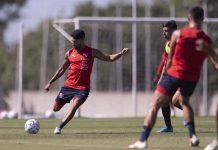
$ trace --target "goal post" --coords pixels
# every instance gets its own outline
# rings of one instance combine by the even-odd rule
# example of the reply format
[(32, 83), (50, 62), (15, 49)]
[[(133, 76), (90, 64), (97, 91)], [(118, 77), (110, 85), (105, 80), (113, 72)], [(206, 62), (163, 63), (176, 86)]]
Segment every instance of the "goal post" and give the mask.
[[(58, 19), (53, 21), (53, 27), (69, 41), (72, 42), (72, 38), (65, 30), (61, 28), (60, 24), (73, 24), (75, 29), (81, 28), (81, 24), (85, 24), (89, 25), (94, 23), (97, 24), (102, 24), (100, 23), (106, 24), (112, 27), (115, 24), (129, 24), (133, 26), (134, 26), (134, 24), (140, 25), (151, 24), (162, 24), (165, 22), (173, 19), (174, 20), (178, 23), (184, 24), (187, 23), (187, 18), (182, 18), (162, 17), (85, 17), (81, 17), (79, 16), (72, 19)], [(131, 92), (133, 96), (132, 97), (132, 108), (133, 116), (137, 116), (137, 97), (134, 95), (137, 95), (137, 87), (133, 88), (134, 84), (137, 84), (137, 77), (139, 76), (136, 69), (137, 67), (137, 55), (132, 55), (132, 65), (131, 63), (132, 70), (136, 70), (132, 72), (132, 88)], [(202, 114), (207, 115), (207, 99), (208, 95), (207, 88), (208, 87), (202, 86), (203, 92), (203, 98), (202, 102), (204, 103), (205, 107), (203, 108), (204, 112), (205, 113)], [(132, 43), (130, 47), (132, 48), (132, 54), (137, 53), (137, 34), (135, 37), (132, 33)], [(206, 27), (208, 23), (218, 23), (218, 18), (205, 18), (204, 22)], [(208, 65), (204, 65), (203, 70), (203, 79), (208, 79), (204, 76), (207, 76), (207, 69), (208, 68), (204, 67)], [(152, 79), (147, 77), (145, 83), (152, 83)], [(151, 40), (149, 39), (145, 39), (145, 43), (150, 44), (149, 48), (150, 47), (152, 47), (151, 42), (147, 42), (146, 40)], [(204, 85), (209, 83), (207, 82), (209, 81), (204, 81)], [(146, 73), (151, 74), (153, 73), (150, 71)], [(150, 32), (146, 33), (144, 34), (153, 34)], [(134, 29), (133, 27), (132, 30)], [(149, 37), (151, 36), (146, 36)]]

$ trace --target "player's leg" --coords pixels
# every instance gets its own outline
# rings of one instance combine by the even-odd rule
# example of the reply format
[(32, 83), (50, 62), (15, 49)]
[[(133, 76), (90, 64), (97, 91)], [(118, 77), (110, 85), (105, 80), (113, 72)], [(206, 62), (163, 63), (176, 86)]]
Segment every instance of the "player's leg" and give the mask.
[[(173, 128), (171, 122), (171, 108), (172, 106), (174, 110), (174, 106), (182, 110), (182, 108), (179, 102), (180, 93), (179, 90), (177, 90), (172, 99), (172, 103), (170, 103), (170, 105), (163, 107), (162, 108), (162, 112), (164, 120), (166, 126), (157, 131), (160, 132), (173, 132)], [(175, 115), (175, 112), (174, 113)]]
[(178, 79), (172, 77), (166, 74), (164, 74), (155, 90), (153, 98), (147, 114), (144, 121), (143, 131), (141, 133), (139, 140), (132, 144), (127, 147), (130, 148), (136, 148), (140, 149), (148, 147), (147, 146), (147, 141), (151, 131), (155, 123), (157, 117), (157, 113), (160, 107), (165, 106), (171, 102), (172, 97), (175, 93), (178, 87), (177, 85)]
[(154, 125), (157, 117), (157, 113), (161, 106), (169, 105), (170, 102), (172, 97), (164, 94), (156, 90), (154, 94), (154, 96), (150, 106), (146, 117), (144, 121), (144, 125), (148, 127), (148, 128), (152, 128)]
[(61, 131), (68, 122), (74, 117), (75, 113), (79, 107), (83, 104), (83, 100), (82, 102), (80, 97), (76, 97), (75, 95), (75, 99), (74, 97), (73, 102), (70, 106), (64, 117), (58, 127), (56, 127), (54, 133), (57, 134), (61, 134)]
[(147, 146), (147, 141), (151, 131), (156, 121), (158, 111), (160, 108), (161, 107), (169, 103), (170, 102), (172, 97), (166, 95), (161, 93), (160, 92), (156, 90), (153, 97), (152, 101), (147, 114), (144, 121), (143, 131), (141, 133), (139, 140), (132, 144), (127, 147), (130, 148), (140, 148), (138, 149), (146, 148)]
[(74, 104), (70, 105), (70, 107), (67, 113), (63, 119), (62, 122), (64, 122), (66, 124), (73, 118), (77, 110), (84, 102), (85, 101), (81, 100), (81, 97), (77, 96), (73, 99), (73, 103)]
[(168, 106), (164, 106), (161, 108), (165, 124), (165, 126), (161, 128), (156, 132), (158, 132), (162, 133), (163, 132), (173, 132), (173, 128), (171, 122), (171, 110), (170, 105), (166, 105)]
[(190, 141), (190, 146), (198, 146), (200, 141), (199, 140), (196, 135), (195, 126), (194, 116), (194, 112), (189, 102), (191, 96), (194, 91), (195, 88), (197, 83), (196, 82), (182, 81), (180, 83), (180, 92), (181, 94), (179, 99), (182, 107), (184, 118), (186, 122), (186, 126), (188, 129)]
[(192, 108), (190, 104), (189, 103), (189, 99), (191, 98), (187, 97), (181, 96), (181, 102), (182, 100), (181, 105), (182, 103), (183, 114), (186, 122), (186, 126), (188, 129), (190, 141), (190, 146), (198, 146), (200, 141), (199, 140), (196, 135), (195, 124), (194, 117), (194, 113)]
[(72, 99), (73, 97), (73, 101), (68, 110), (65, 114), (64, 118), (62, 120), (59, 125), (55, 128), (54, 133), (57, 134), (61, 134), (61, 131), (68, 122), (74, 117), (75, 113), (80, 106), (84, 103), (87, 98), (89, 94), (89, 91), (76, 90), (72, 89), (68, 89), (68, 92), (71, 92), (69, 93), (71, 94), (68, 93), (67, 97), (68, 98)]
[(53, 111), (56, 112), (60, 110), (66, 103), (67, 102), (63, 102), (55, 101), (54, 105), (53, 106)]
[(180, 100), (180, 95), (181, 95), (179, 90), (177, 90), (172, 99), (172, 102), (173, 106), (177, 107), (178, 109), (182, 110), (181, 103), (180, 105), (180, 101), (179, 98)]
[(84, 101), (81, 100), (81, 98), (76, 96), (73, 100), (73, 102), (70, 106), (67, 112), (61, 122), (57, 128), (56, 126), (54, 133), (57, 134), (61, 134), (61, 131), (64, 127), (74, 116), (78, 108), (82, 105)]
[(69, 95), (68, 89), (70, 88), (63, 86), (60, 90), (55, 100), (53, 107), (53, 111), (56, 112), (60, 110), (69, 100), (70, 102)]

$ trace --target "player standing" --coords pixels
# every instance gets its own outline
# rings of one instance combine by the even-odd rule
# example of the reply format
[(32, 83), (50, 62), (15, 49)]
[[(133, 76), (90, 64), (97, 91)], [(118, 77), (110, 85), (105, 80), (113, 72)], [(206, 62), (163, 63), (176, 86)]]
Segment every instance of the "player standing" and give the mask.
[[(173, 32), (177, 29), (177, 25), (175, 21), (174, 20), (170, 20), (163, 24), (163, 29), (162, 27), (163, 33), (163, 35), (166, 41), (165, 48), (165, 49), (162, 55), (161, 61), (154, 79), (154, 83), (157, 84), (161, 77), (164, 72), (167, 59), (168, 56), (170, 52), (170, 40)], [(173, 132), (173, 128), (171, 122), (171, 108), (169, 107), (173, 107), (172, 103), (169, 105), (161, 107), (162, 112), (164, 120), (166, 126), (161, 128), (158, 132)], [(173, 96), (174, 101), (178, 101), (178, 97), (179, 93), (180, 92), (176, 93), (174, 97)], [(179, 107), (180, 109), (182, 108), (180, 107)]]
[(66, 124), (74, 117), (76, 111), (86, 100), (89, 94), (90, 88), (90, 79), (94, 58), (97, 58), (101, 60), (110, 62), (114, 61), (118, 59), (128, 51), (128, 48), (125, 48), (118, 53), (110, 55), (103, 53), (96, 49), (86, 46), (84, 41), (85, 37), (84, 31), (80, 29), (77, 29), (71, 34), (72, 38), (73, 48), (69, 50), (66, 54), (65, 59), (62, 65), (58, 69), (54, 75), (46, 85), (44, 89), (48, 92), (53, 82), (54, 82), (65, 73), (68, 68), (67, 78), (57, 97), (53, 107), (53, 111), (56, 112), (60, 110), (66, 103), (70, 103), (73, 98), (73, 101), (61, 122), (55, 129), (54, 132), (56, 134), (61, 134), (61, 131)]
[(179, 100), (181, 106), (182, 106), (184, 118), (187, 122), (187, 126), (189, 134), (190, 142), (190, 146), (198, 146), (200, 141), (197, 137), (195, 129), (194, 117), (194, 113), (192, 108), (189, 103), (189, 100), (194, 90), (199, 79), (202, 65), (207, 55), (206, 53), (201, 51), (197, 51), (195, 43), (198, 39), (202, 39), (211, 45), (211, 39), (201, 30), (202, 24), (204, 17), (204, 12), (202, 8), (197, 6), (190, 9), (188, 16), (188, 20), (189, 24), (188, 27), (177, 30), (172, 35), (170, 47), (171, 51), (168, 58), (166, 69), (167, 73), (163, 75), (156, 89), (147, 115), (145, 118), (143, 129), (139, 140), (136, 142), (128, 146), (130, 148), (139, 148), (139, 149), (147, 147), (147, 141), (149, 137), (151, 131), (155, 123), (157, 117), (157, 113), (160, 108), (161, 107), (167, 104), (169, 104), (173, 96), (179, 87), (181, 94)]

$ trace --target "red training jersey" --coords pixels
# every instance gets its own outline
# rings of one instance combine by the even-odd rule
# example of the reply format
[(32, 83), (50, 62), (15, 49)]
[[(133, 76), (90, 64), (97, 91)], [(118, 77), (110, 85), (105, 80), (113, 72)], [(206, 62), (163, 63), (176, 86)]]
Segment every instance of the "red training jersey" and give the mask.
[(202, 65), (207, 55), (204, 52), (196, 50), (196, 40), (201, 39), (202, 39), (208, 43), (212, 43), (211, 39), (201, 30), (192, 28), (183, 28), (181, 29), (180, 30), (180, 36), (178, 41), (176, 44), (173, 57), (172, 59), (172, 63), (167, 73), (172, 76), (176, 78), (185, 80), (189, 81), (193, 81), (195, 82), (199, 80), (200, 73)]
[(159, 64), (156, 75), (155, 76), (153, 79), (154, 84), (155, 83), (159, 81), (161, 77), (164, 70), (163, 70), (166, 64), (166, 63), (168, 56), (169, 52), (170, 54), (170, 47), (169, 46), (170, 42), (168, 41), (165, 45), (165, 49), (162, 55), (160, 64)]
[(85, 47), (82, 51), (78, 51), (74, 48), (68, 51), (68, 59), (70, 63), (70, 66), (68, 71), (67, 78), (64, 84), (64, 86), (80, 90), (90, 90), (90, 78), (92, 70), (93, 62), (92, 52), (92, 48), (85, 46)]

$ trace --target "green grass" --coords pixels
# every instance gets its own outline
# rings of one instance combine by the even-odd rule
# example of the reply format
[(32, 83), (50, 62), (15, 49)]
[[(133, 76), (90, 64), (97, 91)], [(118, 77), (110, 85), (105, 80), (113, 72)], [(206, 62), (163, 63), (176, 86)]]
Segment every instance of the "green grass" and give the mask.
[[(54, 127), (58, 124), (59, 120), (53, 119), (41, 119), (39, 120), (41, 128), (38, 134), (32, 135), (25, 133), (23, 127), (26, 120), (0, 120), (0, 150), (126, 150), (128, 145), (137, 139), (142, 129), (143, 118), (128, 118), (106, 119), (96, 119), (76, 118), (71, 121), (64, 129), (61, 135), (54, 135), (53, 133)], [(152, 131), (150, 138), (148, 142), (149, 146), (149, 150), (202, 150), (205, 145), (209, 143), (215, 136), (215, 122), (214, 118), (210, 117), (196, 117), (196, 129), (201, 141), (200, 146), (196, 148), (192, 148), (188, 146), (188, 135), (187, 130), (183, 125), (183, 118), (172, 118), (172, 122), (174, 126), (174, 133), (155, 133), (163, 124), (162, 119), (158, 119), (156, 125)]]

